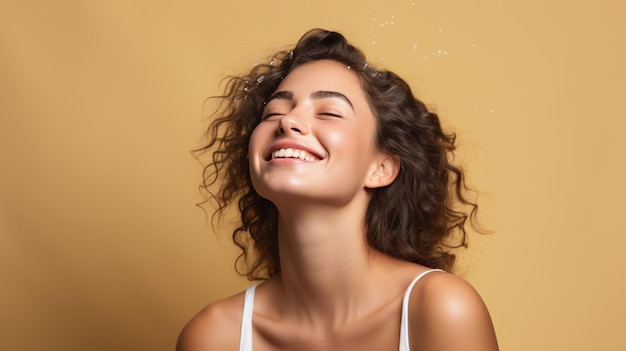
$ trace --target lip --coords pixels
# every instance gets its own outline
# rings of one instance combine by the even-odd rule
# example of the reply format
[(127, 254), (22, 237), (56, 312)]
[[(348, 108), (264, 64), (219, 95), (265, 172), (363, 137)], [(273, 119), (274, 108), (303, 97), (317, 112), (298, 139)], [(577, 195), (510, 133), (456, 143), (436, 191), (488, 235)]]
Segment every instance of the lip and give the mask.
[(306, 152), (315, 158), (315, 162), (325, 158), (325, 156), (323, 156), (318, 152), (312, 149), (307, 146), (297, 142), (293, 141), (285, 140), (281, 140), (283, 141), (278, 141), (271, 145), (270, 147), (264, 155), (264, 160), (268, 161), (272, 160), (272, 154), (276, 151), (282, 149), (286, 149), (290, 148), (293, 149), (302, 150)]

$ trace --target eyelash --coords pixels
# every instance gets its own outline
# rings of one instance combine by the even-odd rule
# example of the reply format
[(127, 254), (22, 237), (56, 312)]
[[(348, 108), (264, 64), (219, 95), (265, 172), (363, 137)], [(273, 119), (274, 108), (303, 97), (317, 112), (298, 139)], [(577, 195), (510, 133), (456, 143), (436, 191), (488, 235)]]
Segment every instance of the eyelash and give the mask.
[(271, 117), (275, 116), (282, 115), (281, 113), (267, 113), (262, 115), (262, 120), (264, 120)]
[[(319, 113), (316, 115), (325, 116), (339, 118), (343, 117), (342, 116), (338, 114), (329, 112), (322, 112), (324, 113)], [(271, 112), (273, 113), (267, 113), (262, 115), (262, 120), (264, 120), (274, 116), (276, 116), (285, 115), (282, 113), (277, 113)]]
[(334, 113), (326, 112), (324, 113), (319, 113), (319, 115), (323, 116), (327, 116), (341, 118), (342, 116), (338, 114)]

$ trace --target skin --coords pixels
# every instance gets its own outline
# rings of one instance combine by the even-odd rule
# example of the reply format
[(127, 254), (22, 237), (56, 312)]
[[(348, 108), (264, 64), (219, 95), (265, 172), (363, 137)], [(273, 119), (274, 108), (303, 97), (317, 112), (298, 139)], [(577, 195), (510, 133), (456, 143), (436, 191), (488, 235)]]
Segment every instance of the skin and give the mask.
[[(256, 292), (253, 319), (253, 345), (255, 351), (280, 350), (398, 350), (402, 297), (410, 282), (428, 268), (386, 256), (367, 245), (364, 223), (365, 213), (372, 189), (390, 184), (396, 177), (399, 165), (395, 157), (377, 152), (374, 142), (375, 119), (368, 105), (358, 75), (336, 61), (322, 60), (302, 65), (289, 74), (280, 85), (266, 107), (263, 120), (255, 130), (250, 141), (250, 168), (255, 189), (279, 208), (279, 246), (282, 272), (259, 285)], [(451, 273), (434, 272), (422, 278), (412, 290), (409, 308), (409, 338), (412, 351), (498, 350), (492, 322), (481, 298), (469, 284)], [(178, 340), (177, 351), (238, 350), (243, 306), (243, 292), (208, 305), (185, 326)], [(283, 148), (306, 150), (306, 158), (273, 158), (268, 155)]]

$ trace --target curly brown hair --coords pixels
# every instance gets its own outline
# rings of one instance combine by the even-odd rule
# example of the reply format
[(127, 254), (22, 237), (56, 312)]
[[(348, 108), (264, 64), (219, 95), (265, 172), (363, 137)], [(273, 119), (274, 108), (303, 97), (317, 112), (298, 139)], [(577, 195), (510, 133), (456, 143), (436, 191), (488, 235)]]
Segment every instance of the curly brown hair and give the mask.
[[(359, 76), (371, 109), (377, 120), (376, 145), (382, 153), (396, 156), (400, 161), (399, 175), (391, 185), (374, 190), (365, 218), (367, 237), (370, 246), (390, 256), (431, 267), (451, 271), (455, 258), (452, 249), (467, 246), (466, 222), (468, 218), (474, 229), (478, 205), (467, 198), (468, 189), (462, 169), (451, 163), (455, 146), (455, 134), (444, 134), (437, 115), (429, 111), (423, 102), (415, 98), (408, 84), (393, 72), (385, 70), (377, 70), (368, 64), (363, 53), (347, 41), (340, 33), (319, 29), (313, 29), (304, 34), (293, 50), (277, 52), (266, 64), (257, 64), (247, 75), (228, 77), (223, 95), (214, 97), (219, 103), (206, 133), (206, 144), (194, 152), (212, 155), (209, 164), (204, 168), (201, 188), (218, 204), (213, 218), (222, 216), (230, 205), (236, 202), (240, 213), (240, 222), (232, 233), (233, 242), (243, 251), (235, 264), (238, 272), (251, 280), (268, 278), (280, 272), (280, 263), (277, 233), (278, 210), (271, 202), (257, 194), (250, 180), (248, 146), (251, 134), (260, 121), (265, 104), (282, 80), (297, 67), (308, 62), (325, 59), (334, 60), (346, 65)], [(219, 179), (219, 190), (212, 191)]]

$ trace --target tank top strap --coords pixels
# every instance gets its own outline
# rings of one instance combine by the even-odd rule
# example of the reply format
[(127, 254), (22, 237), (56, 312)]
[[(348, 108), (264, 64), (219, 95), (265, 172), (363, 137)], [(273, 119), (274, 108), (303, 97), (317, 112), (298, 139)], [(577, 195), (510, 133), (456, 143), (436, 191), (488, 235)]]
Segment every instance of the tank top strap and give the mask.
[(248, 288), (245, 293), (243, 311), (242, 315), (241, 330), (239, 347), (239, 351), (253, 351), (252, 344), (252, 319), (254, 304), (254, 300), (256, 285), (255, 285)]
[(409, 341), (408, 318), (408, 308), (410, 296), (413, 288), (418, 281), (424, 276), (429, 273), (439, 271), (444, 272), (440, 269), (431, 269), (421, 273), (411, 282), (404, 295), (402, 305), (402, 310), (400, 332), (400, 338), (399, 351), (410, 351)]

